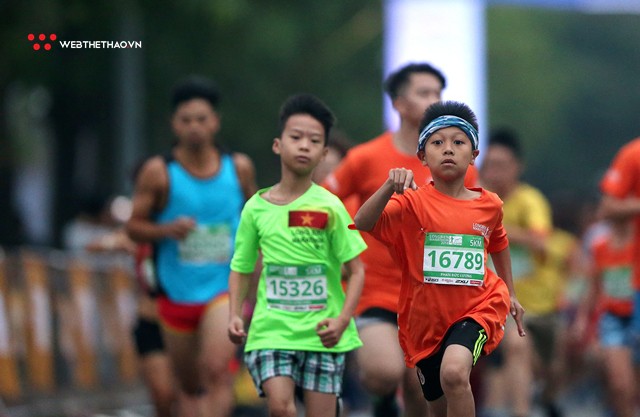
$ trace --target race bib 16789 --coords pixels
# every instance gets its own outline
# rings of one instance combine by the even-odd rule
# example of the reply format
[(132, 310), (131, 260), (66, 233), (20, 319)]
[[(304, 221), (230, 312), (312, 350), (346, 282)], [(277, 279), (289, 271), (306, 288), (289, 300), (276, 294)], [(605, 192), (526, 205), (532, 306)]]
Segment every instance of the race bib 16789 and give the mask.
[(429, 233), (425, 236), (423, 264), (424, 283), (456, 285), (477, 286), (482, 286), (485, 274), (484, 251), (484, 240), (483, 236), (457, 234)]

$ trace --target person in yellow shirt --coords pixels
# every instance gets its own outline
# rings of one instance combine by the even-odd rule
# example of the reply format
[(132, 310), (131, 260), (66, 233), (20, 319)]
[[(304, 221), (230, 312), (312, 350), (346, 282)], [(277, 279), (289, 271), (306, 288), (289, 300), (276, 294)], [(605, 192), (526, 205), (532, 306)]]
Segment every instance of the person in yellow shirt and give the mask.
[[(503, 209), (504, 215), (503, 222), (509, 238), (514, 286), (519, 300), (526, 311), (525, 328), (529, 337), (520, 338), (513, 320), (507, 322), (504, 339), (496, 356), (500, 359), (491, 365), (484, 376), (490, 379), (486, 384), (500, 384), (501, 389), (487, 389), (484, 406), (488, 409), (508, 409), (509, 414), (515, 417), (530, 416), (533, 406), (533, 383), (536, 375), (540, 374), (545, 382), (549, 380), (551, 366), (553, 362), (560, 319), (558, 312), (558, 292), (557, 275), (545, 266), (549, 255), (547, 246), (553, 231), (552, 209), (548, 201), (541, 191), (520, 180), (524, 169), (523, 152), (519, 139), (513, 131), (506, 129), (495, 130), (491, 135), (480, 170), (480, 180), (482, 186), (498, 194), (504, 203)], [(543, 405), (550, 417), (559, 415), (559, 411), (551, 398), (542, 399)], [(541, 364), (541, 369), (535, 370), (536, 363)]]

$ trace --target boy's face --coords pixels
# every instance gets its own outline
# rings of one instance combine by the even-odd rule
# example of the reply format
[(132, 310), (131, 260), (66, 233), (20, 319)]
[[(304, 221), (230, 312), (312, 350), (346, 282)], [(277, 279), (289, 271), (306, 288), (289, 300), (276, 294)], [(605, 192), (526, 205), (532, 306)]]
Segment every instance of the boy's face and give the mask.
[(402, 119), (411, 124), (418, 127), (426, 109), (431, 105), (441, 100), (442, 86), (439, 79), (432, 74), (426, 73), (414, 73), (409, 76), (409, 82), (402, 90), (394, 102), (394, 106)]
[(434, 179), (437, 178), (447, 180), (451, 180), (464, 177), (469, 166), (474, 164), (479, 151), (473, 149), (471, 141), (462, 130), (456, 127), (448, 127), (439, 130), (432, 134), (426, 142), (425, 151), (423, 159), (423, 165), (428, 166)]
[(483, 159), (480, 171), (480, 176), (484, 187), (492, 191), (500, 193), (509, 187), (510, 185), (519, 181), (522, 169), (521, 163), (510, 149), (501, 145), (490, 145), (487, 149)]
[(171, 122), (173, 131), (180, 143), (190, 146), (199, 147), (213, 142), (213, 138), (220, 128), (220, 121), (217, 114), (209, 102), (203, 99), (195, 98), (179, 104), (173, 114)]
[(313, 181), (317, 183), (321, 183), (330, 173), (332, 173), (342, 160), (342, 155), (339, 150), (328, 145), (325, 157), (321, 160), (317, 167), (314, 169), (312, 177)]
[(273, 148), (274, 153), (280, 155), (283, 166), (287, 169), (300, 176), (310, 175), (314, 169), (327, 152), (327, 147), (325, 147), (325, 131), (323, 126), (319, 121), (307, 114), (294, 114), (288, 118), (285, 124), (280, 138), (274, 139)]

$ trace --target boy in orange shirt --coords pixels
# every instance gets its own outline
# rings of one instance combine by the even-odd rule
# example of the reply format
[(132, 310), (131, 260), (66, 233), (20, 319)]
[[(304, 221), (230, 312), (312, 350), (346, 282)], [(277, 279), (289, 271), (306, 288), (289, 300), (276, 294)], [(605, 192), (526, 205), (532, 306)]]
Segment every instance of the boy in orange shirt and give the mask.
[[(414, 378), (413, 371), (405, 367), (402, 351), (398, 343), (398, 333), (397, 312), (401, 275), (386, 245), (366, 233), (362, 235), (368, 247), (362, 254), (362, 260), (365, 266), (365, 284), (356, 311), (356, 322), (363, 345), (356, 353), (360, 380), (364, 388), (372, 395), (373, 417), (399, 417), (402, 411), (405, 417), (425, 417), (427, 413), (426, 407), (420, 398), (420, 386)], [(415, 182), (420, 186), (430, 183), (432, 177), (429, 169), (424, 169), (415, 155), (421, 119), (427, 107), (441, 100), (441, 95), (446, 86), (446, 80), (441, 71), (426, 62), (406, 64), (389, 75), (384, 82), (384, 89), (399, 117), (400, 123), (397, 130), (385, 132), (379, 136), (352, 148), (337, 168), (328, 176), (323, 185), (345, 202), (355, 198), (358, 204), (357, 208), (370, 197), (386, 179), (391, 168), (400, 166), (413, 170)], [(479, 175), (474, 165), (467, 170), (465, 181), (466, 186), (475, 186)], [(402, 410), (396, 402), (397, 392), (402, 394)], [(382, 356), (385, 360), (379, 361)]]
[(634, 232), (633, 245), (632, 285), (634, 290), (634, 310), (631, 323), (632, 329), (635, 334), (633, 348), (636, 367), (640, 362), (640, 323), (640, 137), (637, 137), (622, 147), (615, 156), (600, 184), (603, 195), (599, 210), (600, 217), (611, 219), (629, 217), (633, 218), (633, 228)]
[[(407, 366), (417, 368), (418, 377), (430, 409), (430, 415), (436, 417), (475, 416), (475, 407), (469, 379), (471, 370), (480, 355), (490, 353), (503, 337), (506, 318), (509, 312), (514, 316), (520, 336), (525, 336), (522, 321), (524, 310), (516, 299), (512, 280), (507, 236), (502, 224), (502, 202), (495, 194), (480, 188), (465, 188), (464, 180), (468, 167), (473, 165), (479, 153), (476, 116), (467, 105), (455, 102), (440, 102), (429, 107), (422, 120), (417, 154), (423, 165), (430, 169), (434, 181), (419, 188), (415, 184), (413, 171), (403, 168), (390, 169), (388, 178), (355, 215), (355, 225), (390, 246), (402, 270), (402, 275), (398, 313), (399, 338)], [(491, 253), (497, 274), (486, 268), (487, 253)]]
[(629, 217), (609, 221), (609, 231), (597, 239), (591, 244), (592, 262), (592, 270), (590, 276), (589, 289), (581, 305), (574, 323), (574, 333), (583, 340), (587, 338), (590, 330), (589, 321), (597, 313), (599, 317), (597, 337), (602, 350), (601, 355), (604, 367), (609, 404), (617, 417), (633, 417), (635, 413), (636, 386), (632, 350), (634, 336), (631, 320), (633, 312), (633, 293), (631, 268), (633, 263), (633, 231)]

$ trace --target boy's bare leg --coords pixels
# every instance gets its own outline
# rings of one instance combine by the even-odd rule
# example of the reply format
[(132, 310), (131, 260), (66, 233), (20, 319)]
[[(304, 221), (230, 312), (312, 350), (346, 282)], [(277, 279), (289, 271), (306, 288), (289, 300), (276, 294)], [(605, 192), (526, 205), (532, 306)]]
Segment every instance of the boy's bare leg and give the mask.
[(337, 397), (336, 395), (305, 390), (304, 394), (305, 412), (305, 417), (336, 417), (336, 411)]
[(522, 417), (530, 415), (532, 405), (532, 398), (531, 389), (533, 382), (533, 351), (531, 337), (527, 337), (523, 338), (518, 335), (516, 327), (512, 321), (505, 328), (505, 335), (502, 342), (504, 351), (505, 363), (504, 363), (506, 387), (509, 391), (508, 399), (510, 397), (512, 406), (511, 411), (513, 416)]
[(157, 417), (171, 417), (174, 415), (173, 411), (177, 398), (177, 393), (174, 384), (174, 379), (173, 372), (168, 355), (164, 352), (150, 352), (139, 359), (142, 376), (149, 391)]
[(470, 374), (473, 362), (473, 356), (467, 347), (453, 344), (446, 348), (442, 361), (440, 373), (441, 384), (447, 401), (447, 417), (475, 417), (475, 404), (470, 382)]
[(397, 327), (389, 323), (379, 322), (370, 324), (359, 330), (359, 335), (364, 345), (356, 351), (361, 383), (366, 390), (373, 395), (380, 398), (395, 396), (398, 388), (403, 381), (406, 368), (402, 351), (399, 345)]
[(434, 401), (429, 401), (428, 403), (429, 417), (447, 417), (447, 401), (444, 395), (438, 399)]
[(619, 417), (633, 417), (635, 408), (635, 392), (636, 388), (635, 378), (630, 349), (618, 346), (603, 349), (605, 368), (610, 396), (611, 406), (615, 411), (615, 415)]
[(290, 377), (278, 376), (267, 379), (262, 385), (262, 389), (266, 395), (269, 417), (297, 417), (296, 411), (294, 395), (295, 383)]
[(201, 367), (204, 371), (205, 393), (203, 401), (207, 416), (218, 417), (227, 417), (231, 415), (234, 406), (233, 377), (229, 371), (229, 365), (236, 352), (237, 348), (228, 338), (227, 329), (229, 318), (229, 312), (228, 299), (214, 303), (208, 308), (204, 314), (200, 329), (201, 339)]
[(404, 416), (409, 417), (428, 417), (428, 410), (427, 403), (424, 397), (415, 369), (406, 368), (403, 383), (403, 396), (405, 411)]
[(180, 417), (201, 417), (199, 412), (203, 388), (203, 384), (198, 364), (198, 355), (197, 348), (198, 338), (195, 332), (186, 333), (169, 330), (163, 327), (163, 337), (167, 352), (172, 363), (175, 376), (178, 381), (180, 394), (178, 403)]

